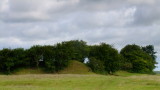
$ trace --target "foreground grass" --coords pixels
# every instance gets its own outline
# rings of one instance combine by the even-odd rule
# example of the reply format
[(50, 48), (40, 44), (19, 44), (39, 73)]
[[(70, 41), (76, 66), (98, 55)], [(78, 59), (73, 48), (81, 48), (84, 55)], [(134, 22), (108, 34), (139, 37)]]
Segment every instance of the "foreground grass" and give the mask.
[(108, 76), (102, 75), (98, 75), (92, 74), (88, 75), (72, 74), (29, 74), (27, 75), (8, 75), (10, 76), (4, 75), (0, 75), (0, 90), (159, 90), (160, 88), (160, 76), (154, 75), (136, 75), (136, 74), (124, 76), (114, 76), (106, 75)]

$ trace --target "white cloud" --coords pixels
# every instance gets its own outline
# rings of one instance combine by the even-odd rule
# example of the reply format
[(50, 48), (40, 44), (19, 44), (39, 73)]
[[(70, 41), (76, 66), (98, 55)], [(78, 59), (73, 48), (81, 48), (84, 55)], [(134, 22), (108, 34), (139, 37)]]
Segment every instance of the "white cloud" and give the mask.
[(8, 0), (2, 0), (0, 3), (0, 13), (3, 12), (8, 11), (9, 7), (8, 2)]

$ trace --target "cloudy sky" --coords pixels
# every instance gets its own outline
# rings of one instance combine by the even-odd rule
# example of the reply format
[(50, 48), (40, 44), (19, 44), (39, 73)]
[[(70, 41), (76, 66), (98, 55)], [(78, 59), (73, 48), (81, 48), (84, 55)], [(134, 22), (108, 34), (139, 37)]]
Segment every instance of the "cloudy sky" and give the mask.
[[(157, 55), (158, 56), (157, 60), (159, 63), (160, 55), (160, 41), (159, 37), (160, 33), (160, 0), (0, 0), (0, 49), (5, 48), (15, 48), (19, 47), (28, 48), (33, 45), (37, 44), (44, 45), (48, 45), (48, 44), (52, 45), (58, 42), (69, 40), (81, 39), (88, 42), (88, 44), (96, 44), (102, 42), (106, 42), (106, 43), (114, 45), (114, 47), (120, 50), (123, 47), (128, 44), (136, 44), (145, 46), (150, 44), (155, 46), (155, 50), (158, 52)], [(160, 67), (156, 69), (156, 70), (160, 70)]]

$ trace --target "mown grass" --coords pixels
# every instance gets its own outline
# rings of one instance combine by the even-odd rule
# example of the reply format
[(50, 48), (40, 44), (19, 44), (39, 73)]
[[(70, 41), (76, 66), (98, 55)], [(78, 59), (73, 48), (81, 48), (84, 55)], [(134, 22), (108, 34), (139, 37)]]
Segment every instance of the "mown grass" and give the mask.
[(154, 75), (147, 75), (143, 74), (141, 75), (137, 75), (121, 76), (103, 75), (92, 74), (88, 75), (76, 74), (31, 74), (29, 75), (8, 75), (10, 76), (4, 75), (0, 75), (0, 90), (159, 90), (160, 88), (160, 76)]

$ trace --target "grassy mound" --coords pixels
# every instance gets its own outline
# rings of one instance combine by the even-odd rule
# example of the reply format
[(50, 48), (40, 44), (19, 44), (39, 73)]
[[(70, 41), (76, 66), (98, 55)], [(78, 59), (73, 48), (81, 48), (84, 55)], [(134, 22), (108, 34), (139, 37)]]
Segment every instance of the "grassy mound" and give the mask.
[(71, 60), (69, 66), (63, 70), (57, 73), (62, 74), (93, 74), (93, 73), (89, 67), (88, 67), (84, 64), (80, 62), (73, 60)]

